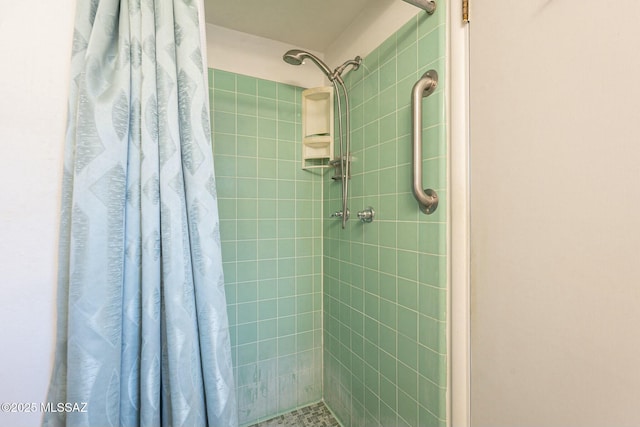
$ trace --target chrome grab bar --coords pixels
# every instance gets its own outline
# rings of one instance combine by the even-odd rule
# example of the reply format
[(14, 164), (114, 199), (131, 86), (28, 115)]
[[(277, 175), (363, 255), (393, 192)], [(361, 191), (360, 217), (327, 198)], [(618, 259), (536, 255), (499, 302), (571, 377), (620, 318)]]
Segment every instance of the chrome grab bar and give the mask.
[(413, 87), (412, 92), (412, 122), (413, 144), (413, 194), (417, 201), (422, 212), (426, 214), (431, 214), (437, 209), (438, 203), (438, 195), (433, 189), (422, 189), (422, 98), (426, 97), (435, 91), (438, 81), (438, 73), (434, 70), (428, 70), (422, 77)]

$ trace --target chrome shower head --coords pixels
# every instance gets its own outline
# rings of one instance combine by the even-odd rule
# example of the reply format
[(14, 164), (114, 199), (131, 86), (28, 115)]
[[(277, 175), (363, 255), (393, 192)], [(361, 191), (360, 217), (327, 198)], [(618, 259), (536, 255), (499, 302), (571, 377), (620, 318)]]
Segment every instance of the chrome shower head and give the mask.
[(314, 55), (306, 51), (298, 49), (293, 49), (286, 52), (283, 56), (283, 60), (288, 63), (292, 65), (301, 65), (306, 58), (310, 59), (323, 71), (330, 81), (333, 81), (335, 78), (332, 73), (328, 66), (320, 59)]
[(303, 62), (304, 58), (303, 53), (304, 55), (304, 51), (293, 49), (294, 50), (290, 50), (283, 55), (283, 60), (288, 63), (292, 65), (301, 65)]

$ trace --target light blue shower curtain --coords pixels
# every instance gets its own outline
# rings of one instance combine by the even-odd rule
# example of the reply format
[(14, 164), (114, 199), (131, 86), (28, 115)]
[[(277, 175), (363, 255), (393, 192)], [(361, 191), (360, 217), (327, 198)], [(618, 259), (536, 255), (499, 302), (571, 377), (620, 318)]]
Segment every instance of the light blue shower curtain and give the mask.
[(78, 0), (73, 46), (72, 72), (65, 157), (60, 241), (57, 339), (54, 370), (47, 400), (54, 405), (69, 403), (70, 412), (47, 412), (42, 423), (47, 426), (236, 426), (237, 418), (220, 248), (219, 225), (209, 126), (208, 96), (201, 52), (197, 3), (189, 0)]

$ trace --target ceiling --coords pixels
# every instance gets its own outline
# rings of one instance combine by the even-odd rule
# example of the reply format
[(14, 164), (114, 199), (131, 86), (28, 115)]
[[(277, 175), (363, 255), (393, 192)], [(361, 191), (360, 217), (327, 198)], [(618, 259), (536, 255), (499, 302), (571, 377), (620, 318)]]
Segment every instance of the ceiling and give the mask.
[(206, 22), (234, 30), (282, 42), (318, 52), (324, 52), (357, 17), (366, 6), (371, 6), (385, 0), (204, 0), (206, 16)]

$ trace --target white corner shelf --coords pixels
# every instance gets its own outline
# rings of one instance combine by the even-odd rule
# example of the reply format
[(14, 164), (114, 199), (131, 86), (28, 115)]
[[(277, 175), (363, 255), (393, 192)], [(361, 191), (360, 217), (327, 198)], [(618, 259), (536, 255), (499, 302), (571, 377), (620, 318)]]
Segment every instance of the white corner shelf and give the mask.
[(332, 86), (326, 86), (307, 89), (302, 92), (302, 169), (308, 169), (324, 167), (329, 167), (328, 161), (333, 159), (334, 153), (333, 135), (334, 131), (334, 91)]

